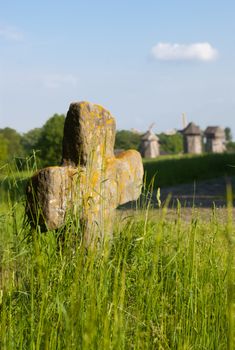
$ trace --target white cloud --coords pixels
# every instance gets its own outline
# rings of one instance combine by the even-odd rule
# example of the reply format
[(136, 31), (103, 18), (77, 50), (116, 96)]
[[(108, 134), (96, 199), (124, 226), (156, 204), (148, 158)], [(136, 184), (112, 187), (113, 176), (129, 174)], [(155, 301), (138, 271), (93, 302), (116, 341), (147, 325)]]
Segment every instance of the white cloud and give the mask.
[(173, 43), (175, 44), (167, 43), (160, 43), (151, 48), (151, 54), (156, 60), (169, 61), (185, 61), (183, 60), (190, 61), (202, 61), (207, 62), (215, 60), (217, 58), (218, 54), (217, 50), (210, 45), (209, 43), (205, 42), (201, 43), (183, 44)]
[(41, 79), (45, 87), (52, 89), (56, 89), (61, 87), (65, 85), (69, 85), (75, 87), (77, 84), (77, 78), (71, 74), (52, 74), (50, 75), (44, 75)]
[(8, 26), (0, 26), (0, 40), (1, 38), (8, 41), (22, 41), (24, 36), (23, 37), (23, 33), (21, 31), (14, 27)]

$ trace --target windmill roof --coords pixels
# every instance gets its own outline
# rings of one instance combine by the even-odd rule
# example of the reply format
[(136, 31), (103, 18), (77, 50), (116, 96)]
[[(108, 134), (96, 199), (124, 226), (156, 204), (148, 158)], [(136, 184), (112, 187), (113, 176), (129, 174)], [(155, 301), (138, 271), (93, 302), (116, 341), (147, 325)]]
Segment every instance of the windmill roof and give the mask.
[(141, 140), (146, 141), (146, 140), (149, 141), (158, 141), (159, 139), (152, 131), (148, 130), (145, 134), (142, 135)]
[(224, 129), (220, 128), (222, 127), (216, 126), (208, 126), (205, 131), (205, 135), (211, 135), (217, 137), (225, 137), (225, 134)]
[(197, 125), (192, 122), (190, 122), (181, 132), (182, 134), (187, 135), (199, 135), (201, 134), (201, 130), (200, 129)]

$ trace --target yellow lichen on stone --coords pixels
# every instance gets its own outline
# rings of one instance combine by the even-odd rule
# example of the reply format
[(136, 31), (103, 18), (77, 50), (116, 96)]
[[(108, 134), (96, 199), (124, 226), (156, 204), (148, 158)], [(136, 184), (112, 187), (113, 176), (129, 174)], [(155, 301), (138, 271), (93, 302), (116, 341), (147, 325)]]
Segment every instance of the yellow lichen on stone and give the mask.
[[(71, 104), (65, 122), (63, 145), (63, 166), (43, 169), (34, 175), (29, 186), (28, 197), (28, 215), (37, 225), (37, 209), (40, 208), (39, 223), (42, 227), (44, 223), (47, 228), (52, 229), (61, 227), (65, 222), (66, 213), (71, 212), (85, 223), (85, 240), (90, 243), (94, 234), (103, 236), (106, 229), (104, 223), (107, 223), (107, 218), (112, 218), (116, 207), (121, 204), (137, 199), (141, 192), (143, 173), (143, 168), (141, 156), (137, 151), (132, 150), (124, 152), (115, 157), (113, 150), (115, 138), (115, 120), (110, 113), (101, 106), (84, 102)], [(34, 191), (37, 196), (37, 207), (31, 195)]]

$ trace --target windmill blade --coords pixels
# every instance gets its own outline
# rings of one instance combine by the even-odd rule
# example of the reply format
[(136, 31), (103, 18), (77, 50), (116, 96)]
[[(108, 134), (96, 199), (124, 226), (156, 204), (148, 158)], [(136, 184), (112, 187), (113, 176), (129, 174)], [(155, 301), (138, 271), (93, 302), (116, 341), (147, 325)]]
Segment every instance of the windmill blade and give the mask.
[(185, 113), (182, 113), (182, 123), (183, 129), (186, 128), (187, 124), (187, 120), (186, 115)]
[(149, 126), (148, 130), (151, 131), (155, 125), (155, 122), (154, 122)]

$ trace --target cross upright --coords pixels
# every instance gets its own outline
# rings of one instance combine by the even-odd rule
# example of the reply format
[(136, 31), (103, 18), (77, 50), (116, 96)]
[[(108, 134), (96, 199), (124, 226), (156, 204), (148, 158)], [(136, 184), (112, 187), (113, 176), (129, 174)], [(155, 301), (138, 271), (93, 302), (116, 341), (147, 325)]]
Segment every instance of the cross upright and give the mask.
[(91, 244), (95, 239), (103, 239), (110, 229), (117, 206), (138, 199), (141, 192), (143, 175), (143, 166), (140, 154), (134, 150), (125, 151), (115, 157), (114, 153), (115, 131), (115, 120), (109, 111), (98, 105), (87, 102), (71, 103), (65, 122), (64, 129), (62, 160), (62, 165), (44, 168), (33, 175), (27, 187), (26, 193), (27, 197), (26, 213), (32, 226), (40, 226), (42, 231), (61, 228), (65, 225), (69, 216), (78, 220), (83, 223), (84, 239), (87, 245)]

